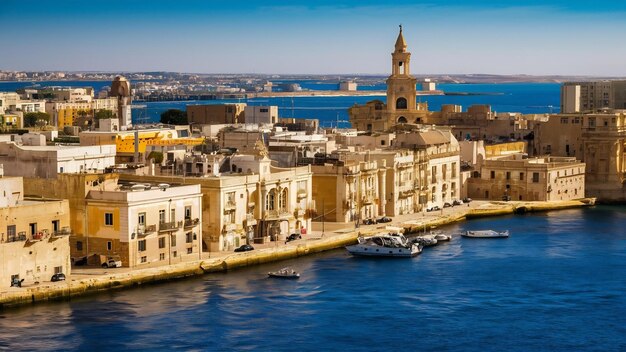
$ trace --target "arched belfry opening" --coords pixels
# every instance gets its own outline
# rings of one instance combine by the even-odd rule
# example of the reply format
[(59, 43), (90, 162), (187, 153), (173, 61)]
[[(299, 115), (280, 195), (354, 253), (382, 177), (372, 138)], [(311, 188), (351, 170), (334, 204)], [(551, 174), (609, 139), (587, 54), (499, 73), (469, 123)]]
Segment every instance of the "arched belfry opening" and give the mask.
[(396, 100), (396, 109), (407, 109), (407, 99), (402, 97), (401, 97)]

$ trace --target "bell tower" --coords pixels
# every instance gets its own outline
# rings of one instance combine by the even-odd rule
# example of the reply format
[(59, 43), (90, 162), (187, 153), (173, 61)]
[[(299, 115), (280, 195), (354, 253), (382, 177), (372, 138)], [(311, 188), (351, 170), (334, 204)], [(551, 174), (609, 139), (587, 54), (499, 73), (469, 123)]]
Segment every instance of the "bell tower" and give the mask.
[(410, 61), (411, 53), (406, 51), (407, 47), (403, 34), (402, 25), (400, 25), (400, 30), (395, 45), (395, 49), (392, 55), (392, 72), (387, 81), (387, 110), (392, 113), (393, 119), (390, 123), (407, 122), (407, 117), (402, 113), (406, 112), (408, 114), (416, 109), (416, 88), (417, 80), (410, 75)]

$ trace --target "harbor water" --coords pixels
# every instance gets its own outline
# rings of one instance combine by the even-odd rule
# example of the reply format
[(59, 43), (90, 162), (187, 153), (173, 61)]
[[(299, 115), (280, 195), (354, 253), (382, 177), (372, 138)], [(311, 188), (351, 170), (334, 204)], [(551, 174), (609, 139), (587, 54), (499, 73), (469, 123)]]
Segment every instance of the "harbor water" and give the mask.
[[(430, 351), (454, 350), (475, 351), (601, 351), (626, 350), (626, 207), (598, 207), (473, 220), (440, 229), (452, 232), (484, 229), (511, 230), (509, 239), (469, 239), (455, 236), (451, 242), (428, 248), (416, 258), (381, 259), (352, 257), (342, 249), (282, 262), (123, 291), (114, 291), (68, 301), (0, 311), (0, 350), (186, 350), (219, 351), (229, 350), (280, 351)], [(301, 273), (300, 280), (267, 279), (267, 272), (289, 265)]]
[[(440, 84), (436, 87), (442, 91), (461, 95), (448, 95), (418, 96), (418, 101), (427, 102), (431, 111), (439, 111), (443, 104), (461, 105), (465, 111), (470, 105), (481, 104), (491, 105), (493, 111), (502, 112), (517, 112), (526, 114), (558, 112), (560, 99), (560, 83), (500, 83), (498, 84)], [(319, 119), (323, 127), (349, 127), (347, 109), (355, 104), (362, 104), (375, 99), (386, 100), (386, 96), (299, 96), (297, 97), (269, 97), (229, 100), (141, 102), (136, 103), (132, 111), (134, 123), (142, 123), (159, 122), (160, 114), (168, 109), (176, 109), (185, 110), (187, 105), (204, 104), (243, 103), (250, 105), (275, 105), (279, 107), (279, 116), (288, 117)], [(50, 86), (94, 87), (96, 92), (111, 84), (106, 81), (65, 81), (53, 82), (37, 82), (41, 87)], [(292, 81), (309, 90), (338, 89), (333, 85), (304, 81)], [(11, 91), (33, 85), (33, 82), (0, 82), (0, 91)], [(372, 86), (362, 87), (362, 91), (373, 90), (385, 91), (387, 87), (383, 84)]]

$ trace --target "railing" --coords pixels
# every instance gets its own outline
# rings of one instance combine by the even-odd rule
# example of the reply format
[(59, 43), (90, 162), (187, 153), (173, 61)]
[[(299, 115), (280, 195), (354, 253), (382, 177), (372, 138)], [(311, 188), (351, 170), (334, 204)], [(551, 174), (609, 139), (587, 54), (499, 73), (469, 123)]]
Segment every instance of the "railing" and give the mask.
[(287, 209), (281, 209), (279, 210), (268, 210), (265, 212), (268, 219), (283, 218), (290, 217), (291, 215), (288, 211)]
[(53, 238), (54, 237), (58, 237), (69, 236), (71, 233), (71, 229), (68, 227), (62, 227), (61, 229), (52, 233)]
[(6, 242), (8, 243), (13, 242), (17, 242), (26, 241), (27, 239), (27, 237), (26, 232), (20, 232), (17, 234), (10, 235), (12, 234), (7, 235), (7, 239)]
[(196, 218), (192, 219), (185, 219), (184, 222), (184, 227), (187, 228), (195, 226), (199, 224), (199, 218)]
[(157, 228), (155, 224), (151, 225), (139, 225), (137, 229), (137, 232), (139, 236), (146, 236), (157, 231)]
[(182, 221), (177, 221), (179, 222), (173, 221), (175, 222), (166, 222), (159, 224), (159, 232), (170, 231), (174, 231), (178, 229), (182, 226)]

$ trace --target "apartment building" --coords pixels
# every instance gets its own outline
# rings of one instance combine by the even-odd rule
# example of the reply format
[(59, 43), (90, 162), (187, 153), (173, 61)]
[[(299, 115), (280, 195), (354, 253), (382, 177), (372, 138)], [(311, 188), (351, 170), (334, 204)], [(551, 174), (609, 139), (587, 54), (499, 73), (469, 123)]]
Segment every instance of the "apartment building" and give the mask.
[(19, 177), (8, 177), (0, 176), (0, 288), (9, 288), (13, 279), (24, 280), (22, 285), (31, 285), (37, 282), (49, 281), (54, 273), (63, 273), (67, 275), (71, 274), (70, 258), (69, 237), (72, 232), (70, 225), (70, 214), (68, 201), (43, 198), (29, 198), (24, 196), (23, 178)]

